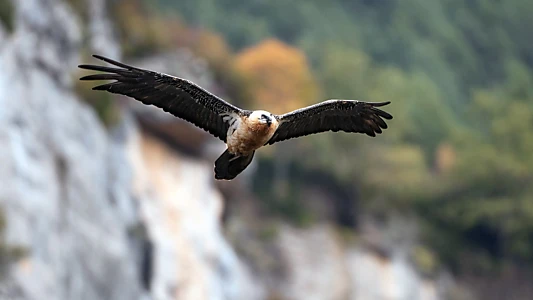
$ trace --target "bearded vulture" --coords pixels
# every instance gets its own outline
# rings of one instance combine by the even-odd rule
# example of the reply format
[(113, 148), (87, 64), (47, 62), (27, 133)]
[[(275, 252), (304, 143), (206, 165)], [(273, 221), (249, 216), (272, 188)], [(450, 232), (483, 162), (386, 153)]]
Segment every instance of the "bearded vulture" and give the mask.
[(113, 80), (113, 82), (95, 86), (92, 90), (99, 90), (131, 97), (147, 105), (153, 105), (189, 122), (206, 131), (226, 143), (227, 149), (215, 162), (214, 173), (217, 180), (232, 180), (249, 165), (257, 149), (263, 146), (290, 139), (317, 133), (331, 131), (335, 132), (339, 131), (361, 133), (374, 137), (388, 127), (384, 119), (393, 119), (390, 114), (378, 108), (386, 105), (391, 102), (372, 103), (353, 100), (329, 100), (281, 115), (275, 115), (263, 110), (250, 111), (239, 108), (227, 102), (188, 80), (131, 66), (97, 55), (92, 56), (117, 67), (109, 67), (94, 65), (80, 65), (79, 68), (94, 71), (105, 72), (80, 78), (80, 80)]

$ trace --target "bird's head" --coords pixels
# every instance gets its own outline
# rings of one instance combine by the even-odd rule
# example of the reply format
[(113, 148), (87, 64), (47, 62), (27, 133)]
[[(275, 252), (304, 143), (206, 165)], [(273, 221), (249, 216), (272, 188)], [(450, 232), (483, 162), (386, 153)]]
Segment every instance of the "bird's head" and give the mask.
[(254, 111), (250, 116), (251, 119), (256, 121), (261, 124), (265, 124), (270, 127), (273, 121), (274, 117), (271, 113), (267, 112), (268, 111), (256, 110), (258, 111)]

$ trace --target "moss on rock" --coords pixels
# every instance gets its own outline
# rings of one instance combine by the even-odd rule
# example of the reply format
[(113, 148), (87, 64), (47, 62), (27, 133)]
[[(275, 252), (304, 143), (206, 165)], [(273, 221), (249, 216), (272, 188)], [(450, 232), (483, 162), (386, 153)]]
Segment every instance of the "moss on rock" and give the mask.
[(14, 8), (12, 2), (9, 0), (0, 0), (0, 22), (9, 32), (13, 31), (14, 27)]

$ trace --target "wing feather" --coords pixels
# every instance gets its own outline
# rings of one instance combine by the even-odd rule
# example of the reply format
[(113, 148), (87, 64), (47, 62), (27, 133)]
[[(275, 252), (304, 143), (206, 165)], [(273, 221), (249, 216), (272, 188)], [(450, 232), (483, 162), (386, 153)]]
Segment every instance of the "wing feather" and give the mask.
[(92, 56), (119, 68), (93, 65), (80, 65), (79, 68), (106, 73), (89, 75), (79, 79), (82, 80), (114, 80), (114, 82), (94, 86), (93, 90), (100, 90), (131, 97), (147, 105), (153, 105), (162, 109), (199, 127), (225, 142), (231, 118), (224, 120), (224, 116), (242, 115), (244, 111), (214, 95), (188, 80), (164, 74), (138, 68), (97, 55)]
[(331, 131), (335, 132), (339, 131), (359, 133), (363, 133), (373, 137), (381, 133), (388, 127), (384, 119), (389, 120), (393, 118), (390, 114), (378, 108), (389, 104), (391, 102), (381, 102), (377, 103), (365, 102), (354, 100), (328, 100), (317, 104), (293, 111), (280, 116), (276, 116), (280, 125), (272, 137), (266, 144), (270, 144), (289, 139), (317, 133)]

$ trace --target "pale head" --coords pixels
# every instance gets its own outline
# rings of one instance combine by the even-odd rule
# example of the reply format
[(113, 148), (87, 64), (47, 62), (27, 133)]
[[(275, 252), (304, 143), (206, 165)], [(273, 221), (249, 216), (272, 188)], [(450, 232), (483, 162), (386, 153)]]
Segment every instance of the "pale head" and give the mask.
[(252, 122), (256, 122), (262, 124), (266, 124), (269, 126), (275, 121), (275, 117), (269, 112), (262, 110), (255, 110), (257, 111), (253, 111), (250, 115), (249, 118)]

